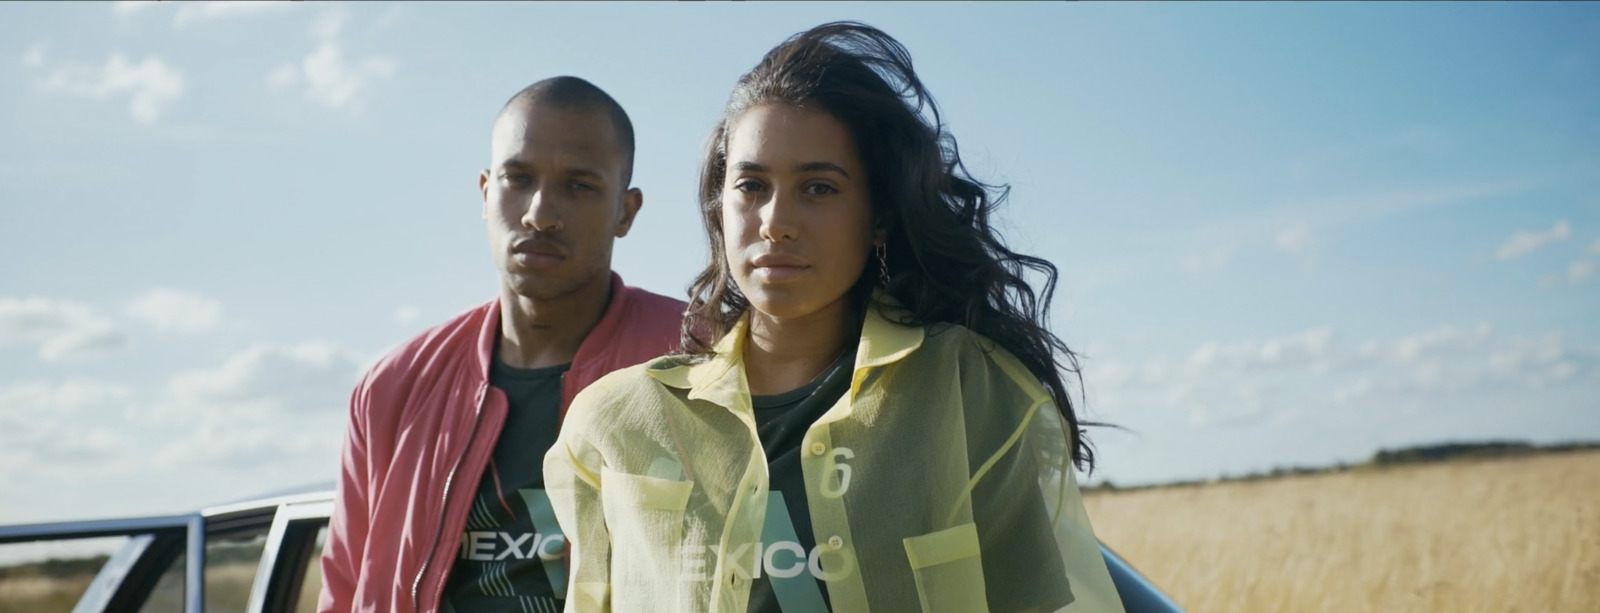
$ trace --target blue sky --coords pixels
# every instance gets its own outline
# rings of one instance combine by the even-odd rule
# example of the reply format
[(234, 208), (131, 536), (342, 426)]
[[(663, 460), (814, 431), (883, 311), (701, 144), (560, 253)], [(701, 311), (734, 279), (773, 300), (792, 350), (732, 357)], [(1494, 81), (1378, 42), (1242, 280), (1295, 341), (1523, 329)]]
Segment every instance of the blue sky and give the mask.
[(0, 449), (0, 523), (172, 512), (333, 477), (348, 392), (359, 372), (386, 349), (439, 320), (493, 296), (495, 277), (475, 192), (494, 112), (519, 87), (558, 73), (583, 76), (610, 92), (629, 110), (640, 138), (635, 177), (646, 203), (632, 234), (619, 242), (614, 266), (630, 283), (678, 297), (705, 257), (694, 201), (698, 153), (735, 79), (785, 36), (831, 19), (859, 19), (883, 28), (907, 45), (976, 175), (1014, 188), (1000, 220), (1015, 247), (1051, 260), (1061, 271), (1052, 325), (1085, 359), (1086, 414), (1130, 429), (1091, 431), (1102, 461), (1091, 481), (1156, 482), (1365, 458), (1381, 447), (1476, 438), (1600, 439), (1600, 4), (745, 4), (401, 4), (0, 4)]

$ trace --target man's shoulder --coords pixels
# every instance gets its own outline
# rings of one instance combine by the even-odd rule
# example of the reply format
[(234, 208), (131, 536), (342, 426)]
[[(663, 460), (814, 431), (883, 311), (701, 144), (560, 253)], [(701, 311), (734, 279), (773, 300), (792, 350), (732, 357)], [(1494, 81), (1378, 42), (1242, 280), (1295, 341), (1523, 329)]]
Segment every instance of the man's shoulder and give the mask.
[(496, 302), (490, 301), (470, 308), (446, 320), (427, 329), (392, 348), (370, 368), (363, 382), (368, 386), (389, 384), (401, 380), (407, 380), (454, 362), (453, 360), (438, 358), (472, 354), (476, 351), (483, 326), (491, 315)]
[(635, 287), (624, 286), (623, 290), (626, 294), (625, 308), (613, 315), (613, 322), (601, 337), (611, 344), (610, 351), (621, 360), (619, 364), (633, 364), (672, 352), (677, 347), (686, 304), (678, 300)]
[(684, 301), (676, 299), (633, 286), (624, 286), (623, 291), (627, 293), (631, 310), (636, 314), (643, 314), (660, 318), (669, 318), (675, 323), (681, 319), (687, 307)]

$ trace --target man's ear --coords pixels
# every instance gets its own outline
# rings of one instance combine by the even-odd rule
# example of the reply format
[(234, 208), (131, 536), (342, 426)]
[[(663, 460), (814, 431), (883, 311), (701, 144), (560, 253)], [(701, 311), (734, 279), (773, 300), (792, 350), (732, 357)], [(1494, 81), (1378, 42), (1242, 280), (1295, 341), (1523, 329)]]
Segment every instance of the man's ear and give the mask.
[(479, 179), (479, 185), (481, 200), (480, 214), (483, 219), (487, 219), (488, 215), (488, 197), (487, 193), (488, 189), (488, 183), (490, 179), (490, 172), (488, 169), (480, 170)]
[(621, 215), (618, 221), (615, 237), (620, 238), (627, 235), (638, 212), (642, 208), (643, 200), (642, 191), (638, 188), (629, 188), (622, 198), (621, 209)]

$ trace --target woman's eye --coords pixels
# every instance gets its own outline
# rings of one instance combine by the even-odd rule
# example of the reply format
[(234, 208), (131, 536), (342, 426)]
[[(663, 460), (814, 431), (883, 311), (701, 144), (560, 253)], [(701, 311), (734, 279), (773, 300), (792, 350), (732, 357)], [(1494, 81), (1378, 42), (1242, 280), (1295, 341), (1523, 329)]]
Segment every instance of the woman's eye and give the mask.
[(753, 180), (742, 180), (734, 183), (734, 189), (741, 192), (754, 193), (764, 190), (764, 186), (761, 182)]
[(804, 189), (807, 194), (817, 196), (833, 194), (839, 191), (832, 186), (825, 183), (810, 183)]

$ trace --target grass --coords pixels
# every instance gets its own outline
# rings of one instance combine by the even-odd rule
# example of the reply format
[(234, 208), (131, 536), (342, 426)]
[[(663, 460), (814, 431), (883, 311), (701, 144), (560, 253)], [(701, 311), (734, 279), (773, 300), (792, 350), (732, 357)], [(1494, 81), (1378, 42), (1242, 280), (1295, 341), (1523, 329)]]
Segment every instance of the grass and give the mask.
[(1313, 612), (1593, 612), (1600, 603), (1600, 451), (1490, 458), (1184, 487), (1084, 493), (1097, 535), (1192, 613)]

